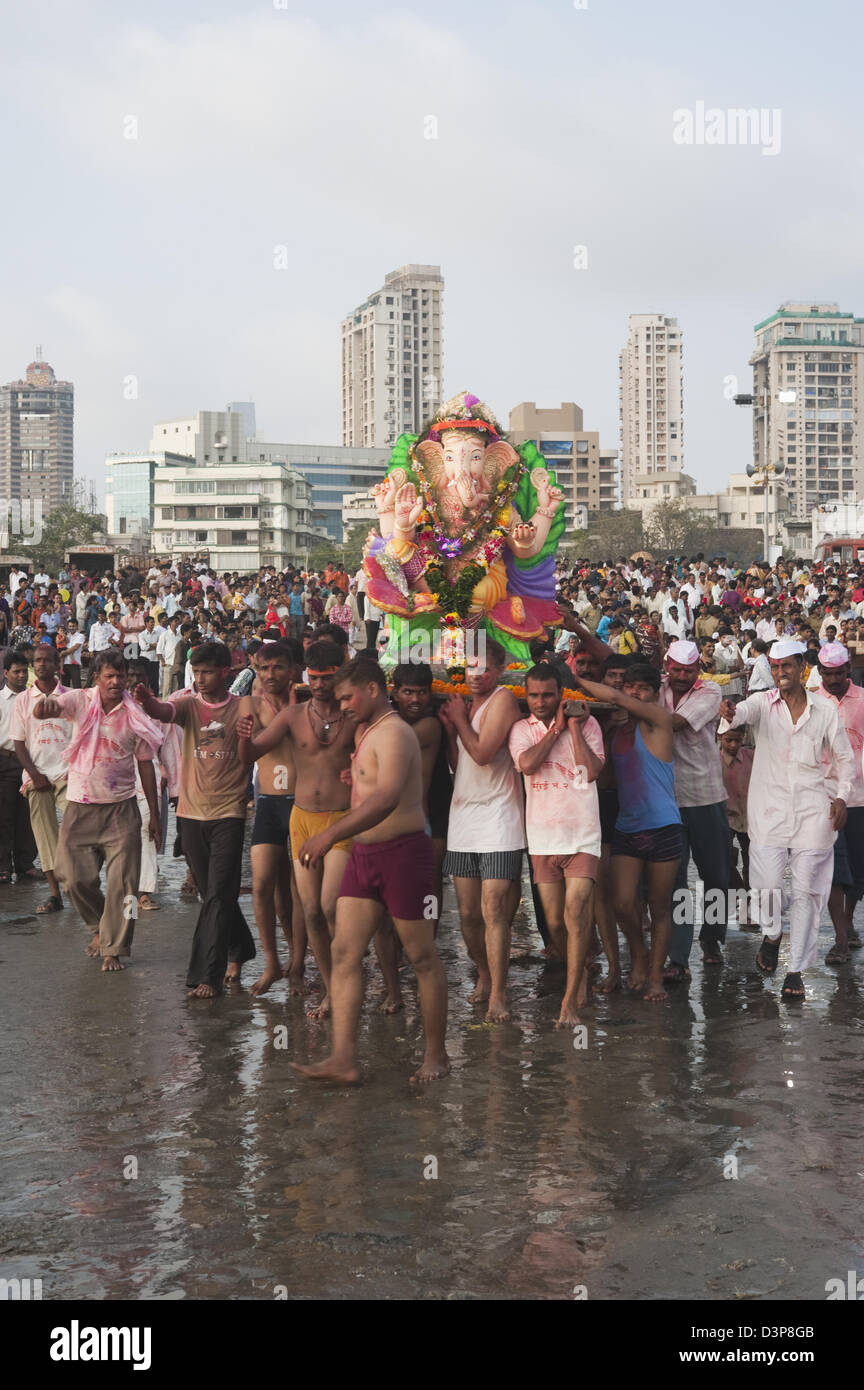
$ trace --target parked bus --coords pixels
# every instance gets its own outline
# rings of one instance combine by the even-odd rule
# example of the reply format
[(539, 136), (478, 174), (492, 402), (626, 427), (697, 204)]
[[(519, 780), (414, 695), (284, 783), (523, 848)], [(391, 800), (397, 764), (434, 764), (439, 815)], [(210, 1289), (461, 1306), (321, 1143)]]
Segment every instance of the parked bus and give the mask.
[(817, 545), (814, 557), (815, 562), (823, 565), (827, 563), (841, 564), (847, 567), (851, 567), (857, 570), (864, 566), (864, 538), (837, 537), (824, 540)]

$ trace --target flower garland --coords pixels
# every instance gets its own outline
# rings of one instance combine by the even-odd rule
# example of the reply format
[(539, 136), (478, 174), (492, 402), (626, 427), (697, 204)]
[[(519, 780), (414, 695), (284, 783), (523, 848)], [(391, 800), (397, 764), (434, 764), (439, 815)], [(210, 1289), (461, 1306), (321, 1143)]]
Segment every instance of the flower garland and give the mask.
[(465, 566), (453, 584), (447, 579), (442, 562), (436, 557), (426, 567), (425, 576), (435, 601), (444, 614), (444, 625), (451, 627), (460, 625), (460, 621), (467, 616), (472, 601), (474, 589), (486, 574), (486, 569), (477, 562), (472, 562)]

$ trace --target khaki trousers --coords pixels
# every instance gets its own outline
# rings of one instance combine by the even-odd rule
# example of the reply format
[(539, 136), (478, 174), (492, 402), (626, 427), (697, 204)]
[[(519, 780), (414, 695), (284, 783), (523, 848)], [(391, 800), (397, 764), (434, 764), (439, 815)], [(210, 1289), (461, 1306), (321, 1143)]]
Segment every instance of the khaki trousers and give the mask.
[(56, 864), (59, 832), (58, 828), (57, 811), (64, 817), (67, 807), (66, 786), (65, 782), (53, 784), (48, 790), (38, 791), (29, 786), (27, 793), (30, 815), (31, 826), (36, 843), (40, 864), (43, 871), (54, 871)]
[[(100, 955), (130, 956), (135, 924), (141, 857), (141, 818), (135, 796), (122, 802), (86, 804), (68, 801), (61, 828), (57, 856), (57, 871), (72, 902), (90, 931), (99, 934)], [(106, 871), (105, 895), (100, 888), (100, 872), (104, 863)]]

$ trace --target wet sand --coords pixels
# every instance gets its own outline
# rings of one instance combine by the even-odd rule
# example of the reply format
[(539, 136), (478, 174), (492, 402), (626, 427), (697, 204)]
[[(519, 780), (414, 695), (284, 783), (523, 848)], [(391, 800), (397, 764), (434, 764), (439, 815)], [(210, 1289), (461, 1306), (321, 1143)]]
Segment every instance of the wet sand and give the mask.
[[(542, 961), (529, 905), (517, 918), (511, 986), (514, 1022), (490, 1027), (467, 998), (473, 985), (448, 888), (440, 944), (451, 991), (449, 1042), (453, 1076), (418, 1090), (407, 1078), (423, 1052), (413, 975), (404, 969), (406, 1013), (388, 1018), (373, 1010), (381, 981), (370, 957), (361, 1038), (364, 1080), (360, 1088), (318, 1087), (301, 1080), (289, 1065), (326, 1056), (329, 1025), (307, 1021), (303, 1000), (287, 999), (287, 981), (256, 1001), (248, 993), (261, 961), (244, 966), (242, 991), (214, 1002), (186, 1001), (185, 966), (198, 907), (178, 902), (182, 866), (163, 858), (162, 911), (140, 915), (131, 967), (109, 977), (83, 955), (87, 935), (73, 911), (37, 919), (44, 885), (0, 888), (0, 990), (2, 994), (2, 1223), (0, 1277), (42, 1278), (44, 1299), (570, 1299), (824, 1300), (826, 1281), (864, 1267), (861, 1068), (864, 1061), (864, 950), (848, 966), (811, 971), (806, 1005), (786, 1006), (779, 999), (786, 945), (777, 976), (765, 982), (753, 966), (758, 938), (730, 929), (726, 966), (703, 973), (695, 946), (692, 982), (659, 1007), (621, 993), (584, 1011), (585, 1041), (553, 1029), (564, 979)], [(823, 927), (820, 958), (833, 938)], [(251, 925), (251, 898), (240, 900)]]

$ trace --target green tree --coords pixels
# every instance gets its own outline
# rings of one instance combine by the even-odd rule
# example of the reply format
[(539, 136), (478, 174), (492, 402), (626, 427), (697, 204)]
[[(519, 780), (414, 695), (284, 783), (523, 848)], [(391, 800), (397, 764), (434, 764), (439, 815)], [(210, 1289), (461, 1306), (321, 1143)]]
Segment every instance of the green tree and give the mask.
[(587, 551), (597, 562), (608, 559), (616, 560), (621, 555), (629, 556), (643, 548), (643, 535), (642, 518), (639, 510), (624, 509), (589, 513), (589, 541)]
[(98, 534), (104, 531), (106, 523), (104, 516), (95, 510), (95, 502), (91, 488), (89, 494), (82, 483), (76, 482), (70, 500), (53, 509), (43, 518), (40, 537), (37, 543), (28, 547), (28, 552), (35, 566), (55, 576), (63, 564), (66, 552), (78, 545), (93, 543)]
[(709, 523), (701, 513), (688, 506), (685, 499), (673, 498), (660, 501), (651, 507), (646, 516), (644, 529), (647, 546), (661, 554), (690, 554), (716, 546), (717, 528)]

